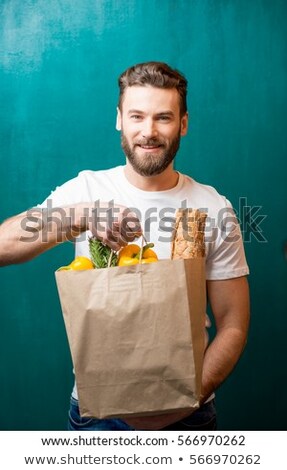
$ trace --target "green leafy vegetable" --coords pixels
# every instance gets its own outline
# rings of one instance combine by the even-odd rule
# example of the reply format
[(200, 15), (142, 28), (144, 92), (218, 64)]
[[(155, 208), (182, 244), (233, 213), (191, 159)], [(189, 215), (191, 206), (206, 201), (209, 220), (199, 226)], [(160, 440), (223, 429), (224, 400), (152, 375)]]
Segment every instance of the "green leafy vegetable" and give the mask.
[[(105, 268), (109, 266), (113, 267), (117, 265), (117, 254), (109, 247), (95, 237), (89, 237), (89, 247), (91, 258), (96, 268)], [(110, 265), (108, 264), (110, 259)]]

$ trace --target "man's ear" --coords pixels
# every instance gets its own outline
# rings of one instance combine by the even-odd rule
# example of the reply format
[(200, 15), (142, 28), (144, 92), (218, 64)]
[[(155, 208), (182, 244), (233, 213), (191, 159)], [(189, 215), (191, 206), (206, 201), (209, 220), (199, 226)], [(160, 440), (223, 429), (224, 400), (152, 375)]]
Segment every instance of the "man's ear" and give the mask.
[(116, 126), (116, 130), (121, 131), (122, 127), (122, 123), (121, 112), (119, 108), (120, 107), (117, 107), (117, 111)]
[(187, 111), (181, 119), (181, 136), (185, 136), (187, 134), (188, 126), (188, 114)]

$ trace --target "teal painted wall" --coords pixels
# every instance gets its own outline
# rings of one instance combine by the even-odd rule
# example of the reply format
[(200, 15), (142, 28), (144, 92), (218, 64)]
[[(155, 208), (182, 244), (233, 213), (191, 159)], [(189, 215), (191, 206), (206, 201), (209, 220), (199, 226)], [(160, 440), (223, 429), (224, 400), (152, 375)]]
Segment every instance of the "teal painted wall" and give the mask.
[[(189, 81), (188, 101), (190, 116), (189, 135), (184, 138), (176, 164), (178, 169), (205, 183), (213, 185), (230, 199), (238, 211), (241, 198), (246, 198), (246, 205), (259, 208), (257, 214), (266, 215), (260, 226), (266, 242), (261, 244), (252, 234), (242, 210), (238, 214), (243, 223), (246, 251), (251, 271), (252, 320), (248, 345), (236, 371), (219, 390), (217, 396), (220, 429), (286, 429), (287, 407), (285, 396), (287, 385), (286, 358), (286, 275), (287, 265), (283, 252), (283, 243), (287, 239), (286, 194), (286, 124), (287, 120), (286, 33), (287, 3), (283, 0), (121, 0), (8, 0), (0, 2), (0, 220), (5, 219), (42, 201), (54, 187), (74, 176), (82, 169), (99, 169), (121, 164), (124, 160), (115, 126), (115, 109), (117, 102), (117, 76), (133, 63), (149, 60), (166, 61), (186, 74)], [(0, 354), (0, 430), (39, 429), (65, 429), (69, 397), (73, 381), (69, 351), (54, 279), (54, 270), (73, 256), (73, 246), (67, 243), (23, 265), (7, 267), (0, 270), (1, 303)]]

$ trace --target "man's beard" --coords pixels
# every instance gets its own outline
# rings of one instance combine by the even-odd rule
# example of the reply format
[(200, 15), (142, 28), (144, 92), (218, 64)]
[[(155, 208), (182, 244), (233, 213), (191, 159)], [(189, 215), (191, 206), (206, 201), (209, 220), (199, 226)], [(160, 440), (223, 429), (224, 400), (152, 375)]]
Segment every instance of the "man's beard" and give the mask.
[[(173, 162), (180, 145), (180, 130), (178, 134), (170, 143), (167, 147), (165, 142), (159, 139), (142, 139), (137, 141), (130, 146), (124, 133), (121, 134), (121, 145), (124, 152), (134, 171), (142, 176), (153, 176), (161, 173)], [(145, 155), (139, 156), (136, 151), (138, 145), (147, 146), (162, 146), (162, 152), (155, 154), (148, 152)]]

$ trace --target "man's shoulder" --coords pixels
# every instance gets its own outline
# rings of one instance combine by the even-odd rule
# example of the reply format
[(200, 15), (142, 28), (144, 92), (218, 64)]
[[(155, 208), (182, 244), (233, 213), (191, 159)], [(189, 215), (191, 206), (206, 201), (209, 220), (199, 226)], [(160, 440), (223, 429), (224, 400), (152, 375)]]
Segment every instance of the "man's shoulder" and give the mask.
[[(53, 200), (56, 205), (67, 205), (85, 201), (100, 199), (108, 199), (113, 196), (114, 181), (120, 179), (121, 167), (114, 167), (106, 170), (99, 170), (95, 171), (91, 170), (82, 170), (75, 177), (56, 187), (56, 188), (50, 195), (48, 199)], [(38, 206), (46, 206), (47, 199), (43, 203)]]
[(184, 190), (188, 192), (192, 200), (201, 201), (209, 207), (215, 207), (219, 208), (228, 206), (230, 204), (228, 200), (224, 195), (220, 194), (216, 188), (208, 184), (203, 183), (196, 180), (189, 175), (183, 174), (184, 182)]

